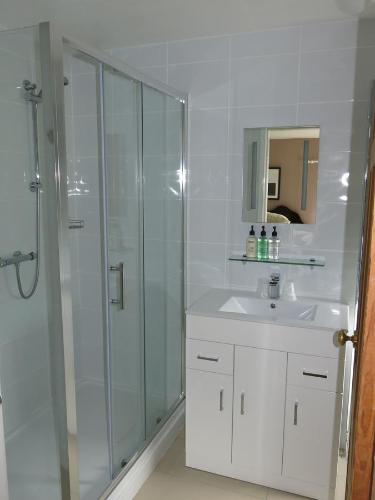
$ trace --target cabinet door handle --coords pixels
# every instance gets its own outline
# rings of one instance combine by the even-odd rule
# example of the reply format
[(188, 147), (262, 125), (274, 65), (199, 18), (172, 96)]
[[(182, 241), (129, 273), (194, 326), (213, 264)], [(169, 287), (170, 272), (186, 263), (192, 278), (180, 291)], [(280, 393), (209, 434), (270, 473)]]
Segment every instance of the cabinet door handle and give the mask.
[(214, 362), (218, 362), (219, 361), (219, 357), (209, 357), (203, 356), (199, 354), (197, 355), (197, 359), (202, 360)]
[(297, 400), (294, 405), (294, 418), (293, 423), (296, 427), (298, 424), (298, 406), (299, 404)]
[(245, 394), (243, 391), (241, 394), (241, 406), (240, 411), (241, 415), (244, 415), (245, 413)]
[(326, 379), (328, 378), (328, 374), (327, 373), (323, 374), (316, 373), (303, 370), (303, 376), (313, 377)]
[(223, 397), (224, 391), (222, 388), (220, 391), (220, 395), (219, 410), (222, 411), (223, 411), (224, 408), (223, 403)]

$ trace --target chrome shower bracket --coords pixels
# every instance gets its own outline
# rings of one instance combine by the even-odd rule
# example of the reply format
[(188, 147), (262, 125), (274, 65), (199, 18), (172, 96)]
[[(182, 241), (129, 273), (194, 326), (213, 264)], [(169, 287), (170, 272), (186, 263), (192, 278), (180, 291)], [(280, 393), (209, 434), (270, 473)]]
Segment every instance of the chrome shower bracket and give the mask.
[(29, 188), (31, 192), (35, 192), (42, 188), (42, 184), (40, 180), (37, 180), (35, 181), (30, 182), (29, 187)]
[(40, 103), (42, 100), (42, 91), (36, 92), (38, 86), (34, 83), (32, 83), (28, 80), (24, 80), (22, 85), (24, 90), (25, 90), (24, 96), (25, 100), (37, 103)]

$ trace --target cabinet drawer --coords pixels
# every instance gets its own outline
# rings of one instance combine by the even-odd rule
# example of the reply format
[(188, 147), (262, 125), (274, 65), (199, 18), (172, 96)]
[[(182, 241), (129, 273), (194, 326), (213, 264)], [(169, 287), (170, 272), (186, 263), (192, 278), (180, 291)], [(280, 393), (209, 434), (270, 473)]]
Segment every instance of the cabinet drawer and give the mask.
[(334, 392), (340, 392), (338, 385), (338, 366), (339, 360), (334, 358), (329, 358), (292, 354), (288, 353), (288, 358), (287, 381), (288, 385), (294, 385), (308, 388), (319, 389)]
[(233, 355), (234, 345), (212, 342), (193, 340), (188, 339), (186, 346), (186, 364), (187, 368), (233, 375)]

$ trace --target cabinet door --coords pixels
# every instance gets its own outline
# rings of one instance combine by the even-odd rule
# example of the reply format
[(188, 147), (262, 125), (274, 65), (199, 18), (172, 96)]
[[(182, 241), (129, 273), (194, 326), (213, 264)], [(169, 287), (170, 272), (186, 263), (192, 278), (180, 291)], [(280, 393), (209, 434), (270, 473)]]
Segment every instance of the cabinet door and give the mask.
[(337, 429), (340, 401), (341, 396), (336, 393), (288, 385), (285, 418), (285, 438), (284, 447), (283, 474), (288, 477), (310, 482), (324, 486), (328, 486), (333, 473), (333, 467), (337, 460)]
[(235, 354), (233, 421), (233, 441), (232, 462), (235, 467), (247, 468), (250, 480), (254, 476), (254, 480), (273, 475), (281, 476), (285, 398), (287, 354), (283, 352), (244, 347), (236, 347)]
[(217, 466), (222, 466), (230, 463), (231, 457), (232, 419), (233, 376), (188, 369), (186, 381), (186, 461), (188, 466), (213, 470)]

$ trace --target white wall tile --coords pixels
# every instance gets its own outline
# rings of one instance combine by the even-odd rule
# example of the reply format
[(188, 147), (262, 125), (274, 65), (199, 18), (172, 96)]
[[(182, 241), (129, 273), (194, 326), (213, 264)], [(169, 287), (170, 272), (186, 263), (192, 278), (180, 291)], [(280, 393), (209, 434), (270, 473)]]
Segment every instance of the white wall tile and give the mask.
[(187, 290), (187, 307), (189, 307), (212, 288), (210, 285), (200, 285), (192, 284), (188, 283)]
[[(343, 260), (343, 253), (339, 252), (329, 252), (320, 250), (316, 252), (316, 256), (324, 257), (325, 261), (325, 267), (318, 267), (310, 268), (306, 266), (292, 266), (288, 267), (287, 273), (286, 277), (294, 282), (297, 296), (307, 296), (324, 297), (336, 300), (341, 300), (342, 278), (344, 273)], [(300, 254), (311, 255), (315, 253), (308, 250)]]
[(333, 152), (329, 153), (321, 152), (319, 162), (318, 187), (318, 197), (319, 203), (329, 202), (342, 203), (346, 204), (346, 201), (357, 203), (361, 202), (363, 198), (363, 192), (365, 177), (364, 173), (365, 159), (365, 154), (361, 153), (339, 152)]
[(214, 37), (212, 38), (205, 38), (171, 42), (168, 45), (168, 64), (185, 63), (214, 60), (220, 60), (227, 59), (229, 54), (229, 37), (220, 37), (218, 38)]
[(167, 65), (163, 66), (141, 67), (139, 68), (144, 74), (156, 79), (164, 83), (168, 83), (168, 72)]
[(359, 247), (359, 236), (361, 225), (361, 218), (362, 208), (360, 204), (353, 204), (345, 205), (338, 203), (319, 203), (317, 214), (317, 225), (293, 225), (293, 243), (296, 247), (307, 248), (314, 250), (335, 250), (339, 252), (346, 251), (356, 251)]
[(188, 175), (188, 198), (205, 199), (226, 199), (227, 181), (227, 157), (215, 155), (209, 156), (190, 156)]
[(189, 243), (188, 248), (188, 281), (195, 284), (215, 286), (220, 287), (224, 286), (225, 274), (225, 245), (210, 244), (202, 243)]
[(357, 50), (356, 59), (356, 69), (357, 75), (355, 79), (355, 85), (354, 96), (356, 100), (363, 100), (368, 102), (372, 90), (373, 84), (375, 77), (375, 68), (374, 47), (368, 47), (366, 48), (361, 48)]
[(284, 55), (244, 58), (232, 61), (231, 70), (231, 91), (230, 100), (231, 106), (245, 106), (266, 105), (271, 106), (287, 104), (295, 104), (297, 101), (298, 54)]
[(229, 77), (228, 70), (228, 61), (210, 61), (197, 63), (170, 65), (168, 71), (168, 83), (172, 86), (178, 89), (189, 93), (189, 105), (193, 108), (211, 108), (226, 107), (228, 102)]
[(240, 58), (252, 56), (264, 56), (268, 55), (298, 52), (300, 44), (300, 27), (279, 29), (239, 34), (231, 37), (231, 58)]
[(228, 161), (228, 198), (232, 200), (242, 201), (243, 191), (243, 177), (244, 157), (241, 155), (230, 155)]
[(192, 110), (190, 113), (190, 154), (197, 155), (213, 154), (216, 155), (223, 155), (227, 154), (228, 120), (228, 110)]
[(350, 151), (352, 139), (352, 128), (353, 106), (353, 102), (332, 102), (328, 103), (314, 103), (300, 104), (298, 110), (298, 123), (302, 125), (320, 125), (320, 152)]
[(353, 99), (354, 95), (354, 85), (356, 62), (356, 49), (336, 49), (338, 50), (312, 52), (302, 54), (301, 65), (300, 88), (300, 101), (305, 102), (328, 101), (347, 101)]
[(216, 200), (189, 200), (188, 205), (188, 215), (189, 219), (188, 226), (188, 241), (193, 242), (199, 242), (220, 243), (224, 241), (225, 233), (226, 206), (222, 201)]
[(303, 25), (302, 30), (302, 43), (301, 45), (302, 51), (310, 51), (346, 48), (352, 48), (356, 47), (357, 41), (358, 25), (358, 21), (353, 19), (340, 21), (326, 22), (318, 24), (315, 23)]

